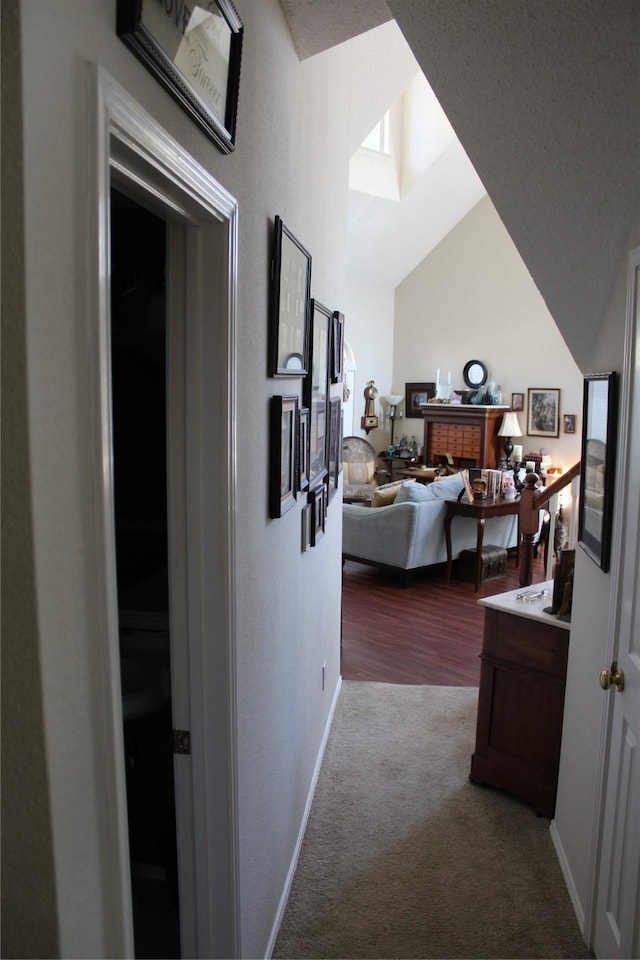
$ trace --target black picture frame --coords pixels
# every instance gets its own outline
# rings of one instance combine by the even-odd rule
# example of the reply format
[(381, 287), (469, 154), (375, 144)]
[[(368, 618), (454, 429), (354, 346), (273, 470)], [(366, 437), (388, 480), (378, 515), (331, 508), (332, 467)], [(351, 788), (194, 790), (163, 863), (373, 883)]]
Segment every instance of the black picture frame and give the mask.
[(281, 217), (276, 215), (274, 222), (271, 267), (269, 307), (268, 370), (269, 377), (300, 377), (308, 374), (309, 364), (311, 293), (311, 274), (312, 260), (311, 255), (284, 223)]
[(329, 370), (332, 318), (332, 312), (315, 299), (311, 301), (310, 344), (310, 354), (309, 371), (303, 381), (303, 405), (310, 409), (309, 444), (309, 489), (313, 490), (324, 481), (328, 469), (329, 413)]
[(436, 386), (435, 382), (413, 382), (405, 384), (405, 417), (422, 418), (423, 414), (422, 405), (429, 400), (434, 398), (436, 394)]
[(232, 0), (191, 0), (190, 4), (160, 3), (156, 0), (117, 0), (116, 33), (224, 155), (231, 153), (235, 147), (243, 35), (243, 26)]
[(330, 408), (329, 421), (329, 461), (327, 481), (329, 504), (338, 490), (340, 471), (342, 467), (342, 401), (338, 398), (331, 398), (329, 404)]
[(298, 488), (298, 447), (299, 401), (297, 396), (274, 396), (270, 398), (269, 421), (269, 517), (280, 518), (290, 510), (296, 503)]
[(560, 412), (560, 388), (528, 388), (527, 409), (527, 435), (550, 438), (559, 436)]
[(299, 411), (298, 452), (298, 489), (302, 492), (308, 489), (310, 477), (309, 474), (309, 436), (310, 410), (306, 407), (302, 407)]
[(575, 434), (576, 430), (576, 414), (563, 414), (563, 432), (567, 434)]
[(343, 375), (344, 328), (344, 315), (338, 311), (333, 311), (332, 334), (331, 365), (331, 383), (338, 383), (341, 379)]
[(584, 378), (582, 437), (578, 539), (579, 545), (605, 573), (609, 568), (612, 529), (618, 394), (617, 375), (613, 372), (590, 375)]
[(323, 483), (307, 493), (308, 502), (311, 506), (311, 517), (310, 542), (312, 547), (317, 546), (320, 541), (324, 536), (326, 531), (327, 503), (327, 492), (326, 485)]

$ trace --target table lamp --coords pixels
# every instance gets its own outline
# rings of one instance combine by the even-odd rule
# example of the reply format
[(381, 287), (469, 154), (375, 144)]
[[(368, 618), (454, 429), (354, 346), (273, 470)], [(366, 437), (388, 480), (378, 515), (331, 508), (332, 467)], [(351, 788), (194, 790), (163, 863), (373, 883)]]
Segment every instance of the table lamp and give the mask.
[(389, 407), (387, 415), (391, 423), (391, 446), (393, 446), (395, 420), (402, 414), (398, 414), (397, 408), (398, 408), (404, 398), (402, 395), (389, 395), (384, 397), (385, 401), (388, 403)]
[(523, 437), (517, 415), (514, 411), (510, 411), (504, 414), (497, 436), (504, 437), (505, 465), (508, 470), (513, 467), (511, 460), (511, 456), (513, 449), (512, 437)]

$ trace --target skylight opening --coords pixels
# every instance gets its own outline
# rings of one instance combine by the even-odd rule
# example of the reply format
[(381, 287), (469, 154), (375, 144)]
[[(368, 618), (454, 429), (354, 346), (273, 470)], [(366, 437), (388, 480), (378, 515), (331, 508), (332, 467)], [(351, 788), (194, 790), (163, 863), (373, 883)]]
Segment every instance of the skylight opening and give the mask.
[(390, 155), (390, 111), (387, 111), (364, 140), (361, 147), (381, 154)]

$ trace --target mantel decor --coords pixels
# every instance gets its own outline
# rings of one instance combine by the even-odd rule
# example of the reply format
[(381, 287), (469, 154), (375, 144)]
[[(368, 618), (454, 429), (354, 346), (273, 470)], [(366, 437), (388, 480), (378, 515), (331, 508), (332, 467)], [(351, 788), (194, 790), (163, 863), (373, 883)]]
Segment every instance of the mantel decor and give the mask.
[(615, 453), (617, 422), (617, 379), (615, 373), (586, 376), (584, 383), (581, 474), (580, 486), (578, 542), (588, 555), (606, 572), (609, 568), (613, 505)]
[(436, 391), (436, 386), (435, 382), (413, 382), (405, 384), (405, 416), (422, 419), (423, 413), (423, 406), (431, 399), (435, 397)]
[(309, 369), (309, 336), (310, 324), (311, 256), (286, 226), (280, 217), (276, 215), (274, 223), (269, 312), (269, 332), (268, 375), (274, 377), (300, 377), (306, 375)]
[(235, 141), (243, 31), (243, 25), (231, 0), (193, 0), (188, 6), (184, 3), (164, 3), (157, 0), (117, 0), (116, 33), (224, 154), (234, 151)]

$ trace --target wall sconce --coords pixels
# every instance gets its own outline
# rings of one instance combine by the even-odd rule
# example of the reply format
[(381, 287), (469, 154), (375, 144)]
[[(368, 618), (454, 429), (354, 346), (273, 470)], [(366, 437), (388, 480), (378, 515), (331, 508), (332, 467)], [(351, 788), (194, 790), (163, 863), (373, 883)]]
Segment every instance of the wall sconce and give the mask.
[[(504, 437), (505, 465), (508, 470), (515, 466), (511, 463), (511, 455), (513, 451), (513, 447), (512, 438), (523, 436), (516, 412), (511, 411), (504, 414), (497, 436)], [(515, 467), (514, 469), (514, 480), (515, 478)]]
[(395, 420), (402, 417), (402, 413), (398, 411), (398, 408), (404, 399), (402, 395), (388, 395), (383, 398), (387, 402), (388, 406), (387, 416), (391, 423), (391, 446), (393, 446)]

